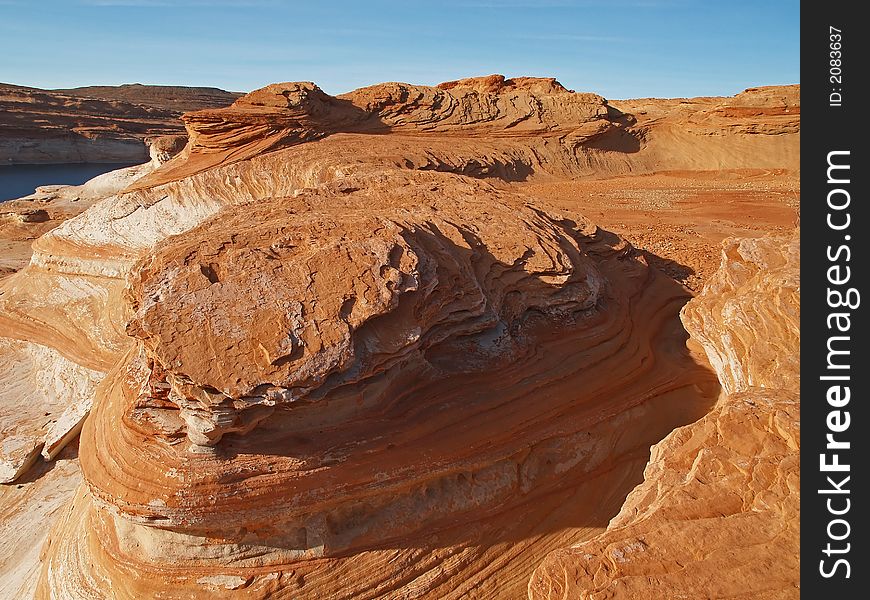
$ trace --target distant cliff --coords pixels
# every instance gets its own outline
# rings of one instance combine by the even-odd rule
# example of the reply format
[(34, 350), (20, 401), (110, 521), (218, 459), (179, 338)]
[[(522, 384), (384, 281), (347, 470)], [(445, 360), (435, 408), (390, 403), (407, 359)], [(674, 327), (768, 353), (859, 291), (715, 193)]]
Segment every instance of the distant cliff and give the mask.
[(205, 88), (170, 86), (149, 86), (138, 84), (115, 86), (98, 86), (58, 90), (47, 90), (0, 83), (0, 164), (76, 163), (85, 162), (146, 162), (149, 157), (145, 139), (151, 136), (184, 133), (184, 127), (179, 118), (183, 112), (230, 105), (240, 95), (215, 88)]

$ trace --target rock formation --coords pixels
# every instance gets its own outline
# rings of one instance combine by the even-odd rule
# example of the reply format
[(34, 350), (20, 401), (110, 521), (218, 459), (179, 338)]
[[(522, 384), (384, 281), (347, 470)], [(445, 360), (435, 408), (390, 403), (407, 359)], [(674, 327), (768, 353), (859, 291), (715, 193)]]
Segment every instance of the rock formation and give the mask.
[(0, 280), (26, 266), (32, 257), (32, 243), (43, 235), (67, 220), (81, 213), (97, 201), (115, 197), (137, 179), (152, 172), (173, 157), (184, 147), (187, 138), (183, 135), (148, 137), (146, 141), (151, 161), (102, 174), (81, 185), (53, 185), (39, 186), (33, 194), (0, 204)]
[(138, 163), (148, 160), (148, 148), (143, 142), (150, 137), (185, 133), (177, 118), (185, 111), (224, 106), (234, 101), (240, 95), (213, 88), (195, 88), (138, 85), (104, 86), (58, 90), (46, 90), (0, 83), (0, 165), (50, 163)]
[(799, 235), (793, 237), (731, 240), (725, 244), (721, 268), (699, 297), (687, 303), (681, 316), (691, 336), (702, 343), (723, 385), (723, 395), (709, 414), (696, 423), (677, 429), (654, 448), (642, 482), (629, 496), (605, 534), (590, 541), (551, 553), (537, 569), (529, 584), (529, 597), (536, 600), (547, 598), (799, 598), (800, 589), (799, 540), (800, 483), (799, 326), (800, 316)]
[[(797, 105), (794, 89), (742, 99), (698, 99), (694, 110), (647, 122), (595, 95), (570, 92), (551, 79), (489, 77), (425, 87), (391, 82), (332, 98), (310, 83), (274, 84), (239, 99), (230, 107), (186, 113), (187, 144), (174, 159), (155, 145), (157, 166), (36, 239), (29, 265), (0, 282), (0, 347), (18, 382), (30, 376), (29, 403), (56, 407), (21, 434), (10, 476), (20, 475), (40, 446), (50, 456), (58, 447), (59, 423), (93, 403), (80, 437), (83, 483), (44, 547), (39, 597), (307, 597), (516, 597), (526, 592), (530, 575), (548, 553), (597, 535), (637, 482), (651, 444), (708, 413), (720, 388), (702, 353), (688, 348), (678, 314), (689, 296), (687, 290), (648, 264), (642, 252), (576, 213), (532, 198), (510, 182), (692, 168), (796, 168), (797, 116), (767, 115), (768, 104)], [(703, 122), (665, 153), (658, 142), (688, 116)], [(716, 112), (724, 106), (756, 106), (737, 127)], [(2, 413), (13, 429), (20, 393), (5, 387)], [(52, 401), (49, 388), (63, 389), (69, 373), (81, 384), (65, 403)]]
[(82, 477), (77, 462), (77, 444), (69, 444), (61, 450), (52, 462), (39, 462), (13, 485), (0, 486), (0, 573), (0, 598), (19, 600), (33, 598), (40, 572), (40, 552), (49, 532), (48, 524), (52, 523), (65, 511)]
[[(650, 413), (661, 410), (665, 421), (703, 413), (716, 389), (711, 376), (680, 349), (685, 339), (672, 326), (685, 292), (632, 256), (631, 247), (591, 226), (475, 181), (446, 174), (393, 172), (389, 178), (326, 185), (286, 200), (226, 209), (185, 234), (167, 239), (131, 270), (127, 332), (135, 342), (101, 386), (81, 440), (81, 459), (89, 490), (51, 542), (49, 564), (81, 564), (82, 573), (48, 569), (44, 585), (62, 594), (109, 593), (93, 581), (108, 581), (119, 597), (210, 595), (226, 584), (260, 598), (281, 589), (331, 589), (334, 597), (360, 597), (366, 587), (402, 590), (401, 574), (429, 577), (436, 563), (455, 551), (467, 555), (454, 566), (457, 578), (480, 567), (483, 545), (479, 539), (452, 538), (412, 567), (407, 564), (419, 551), (400, 550), (403, 559), (387, 569), (384, 546), (401, 549), (434, 532), (490, 514), (499, 522), (518, 521), (535, 499), (556, 492), (570, 480), (583, 487), (651, 442), (641, 429), (668, 430), (668, 424), (651, 425)], [(324, 578), (317, 561), (329, 559), (347, 569), (360, 551), (369, 553), (380, 574), (348, 584)], [(90, 556), (91, 532), (103, 543), (109, 561)], [(171, 565), (186, 565), (186, 574), (168, 580), (158, 576)], [(433, 581), (428, 594), (453, 583)], [(223, 556), (218, 574), (210, 557)], [(627, 430), (638, 432), (621, 446)]]
[[(0, 305), (9, 293), (13, 298), (0, 315), (0, 322), (10, 337), (0, 339), (0, 395), (3, 399), (0, 405), (0, 483), (15, 480), (29, 468), (40, 453), (50, 461), (69, 440), (76, 436), (93, 400), (95, 388), (112, 361), (100, 361), (72, 349), (82, 340), (98, 332), (93, 322), (115, 315), (106, 307), (104, 294), (113, 288), (119, 293), (120, 286), (93, 282), (91, 273), (80, 264), (66, 267), (66, 276), (57, 272), (57, 266), (48, 265), (46, 269), (31, 268), (26, 278), (0, 291)], [(33, 258), (28, 247), (34, 234), (49, 231), (67, 218), (82, 211), (99, 199), (111, 201), (132, 182), (156, 169), (178, 152), (186, 139), (180, 135), (149, 139), (151, 162), (101, 175), (80, 186), (58, 186), (3, 205), (4, 212), (0, 214), (6, 234), (13, 233), (18, 243), (5, 248), (5, 261), (13, 273), (29, 262), (40, 264), (40, 257)], [(55, 348), (67, 349), (67, 358)], [(22, 286), (24, 292), (16, 294), (16, 285)], [(114, 349), (119, 345), (101, 341)], [(71, 332), (73, 338), (62, 342)]]

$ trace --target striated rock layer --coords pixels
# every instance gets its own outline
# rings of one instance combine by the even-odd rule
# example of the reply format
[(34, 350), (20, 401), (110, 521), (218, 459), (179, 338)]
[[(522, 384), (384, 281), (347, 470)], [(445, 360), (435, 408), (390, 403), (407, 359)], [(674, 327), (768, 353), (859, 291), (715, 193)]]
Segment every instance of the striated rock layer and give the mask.
[(0, 483), (13, 481), (29, 469), (40, 454), (47, 460), (52, 460), (68, 441), (76, 436), (90, 407), (97, 383), (102, 379), (103, 373), (85, 368), (65, 358), (52, 348), (22, 341), (0, 338), (0, 385), (7, 397), (14, 397), (15, 402), (0, 402)]
[(539, 566), (529, 584), (530, 599), (557, 598), (798, 598), (800, 594), (799, 544), (800, 438), (799, 381), (799, 237), (730, 240), (725, 244), (721, 268), (699, 297), (686, 304), (681, 317), (692, 336), (703, 344), (725, 390), (712, 412), (696, 423), (678, 429), (654, 447), (643, 481), (629, 496), (605, 534), (590, 541), (551, 553)]
[[(452, 576), (480, 567), (484, 536), (496, 526), (478, 523), (477, 537), (428, 542), (429, 536), (469, 521), (520, 522), (537, 498), (602, 477), (617, 464), (632, 460), (667, 425), (651, 425), (650, 412), (661, 411), (666, 422), (687, 409), (699, 416), (717, 389), (711, 375), (688, 356), (674, 318), (685, 297), (681, 288), (640, 262), (620, 239), (563, 215), (453, 175), (396, 175), (358, 190), (333, 185), (261, 206), (227, 210), (184, 235), (166, 240), (136, 270), (129, 289), (132, 316), (127, 330), (138, 342), (100, 387), (94, 412), (83, 430), (81, 460), (89, 490), (52, 540), (45, 585), (62, 594), (108, 594), (107, 581), (117, 597), (208, 595), (225, 582), (238, 582), (238, 595), (299, 594), (298, 576), (304, 577), (305, 592), (330, 589), (330, 597), (375, 597), (416, 588), (402, 578), (427, 576), (451, 554), (464, 553)], [(379, 571), (349, 583), (324, 579), (319, 560), (348, 568), (359, 552), (372, 552)], [(387, 548), (404, 558), (389, 567), (381, 564)], [(424, 559), (409, 565), (416, 545), (430, 546)], [(419, 591), (431, 594), (447, 583), (434, 580)], [(50, 566), (80, 564), (79, 576)]]
[[(81, 255), (54, 256), (55, 263), (41, 268), (43, 255), (29, 256), (30, 267), (6, 280), (0, 290), (0, 455), (0, 483), (16, 480), (29, 469), (40, 454), (49, 461), (69, 442), (76, 437), (93, 401), (96, 386), (129, 342), (123, 332), (122, 282), (119, 278), (101, 277), (105, 270), (86, 267)], [(0, 217), (9, 222), (19, 221), (25, 230), (30, 223), (40, 228), (56, 226), (72, 204), (81, 210), (96, 201), (112, 202), (129, 183), (158, 168), (180, 149), (178, 137), (170, 136), (153, 139), (150, 146), (151, 162), (101, 175), (80, 186), (57, 186), (46, 199), (29, 197), (6, 204)], [(42, 219), (12, 219), (40, 214)], [(47, 209), (31, 209), (34, 200)], [(12, 256), (7, 260), (17, 267)], [(53, 237), (50, 230), (45, 239)]]
[(65, 513), (77, 487), (82, 481), (76, 457), (77, 449), (74, 443), (63, 448), (52, 462), (37, 464), (13, 485), (0, 485), (0, 574), (0, 598), (15, 600), (26, 600), (32, 598), (41, 572), (40, 553), (49, 532), (49, 527), (61, 514)]
[[(689, 350), (678, 316), (688, 291), (654, 269), (627, 242), (580, 217), (510, 190), (505, 182), (684, 168), (796, 167), (796, 116), (759, 128), (686, 129), (681, 142), (664, 153), (654, 140), (675, 130), (675, 122), (645, 123), (596, 95), (570, 92), (553, 80), (494, 76), (425, 87), (391, 82), (332, 98), (310, 83), (274, 84), (239, 99), (230, 107), (185, 114), (189, 140), (180, 154), (37, 239), (28, 266), (1, 282), (0, 338), (51, 349), (59, 356), (29, 363), (32, 372), (50, 373), (60, 359), (99, 375), (79, 446), (84, 483), (46, 544), (38, 597), (225, 597), (518, 597), (544, 555), (598, 534), (638, 479), (651, 444), (706, 413), (720, 389), (704, 358)], [(700, 99), (698, 114), (736, 100)]]

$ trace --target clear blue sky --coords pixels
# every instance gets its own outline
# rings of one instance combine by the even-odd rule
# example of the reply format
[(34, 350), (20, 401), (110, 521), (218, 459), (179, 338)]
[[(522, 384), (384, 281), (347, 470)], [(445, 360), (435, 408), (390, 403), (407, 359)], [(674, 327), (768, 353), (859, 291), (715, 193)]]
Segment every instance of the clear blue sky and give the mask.
[(609, 98), (730, 95), (752, 85), (799, 83), (799, 1), (633, 0), (459, 0), (341, 2), (326, 0), (295, 2), (272, 0), (0, 0), (0, 81), (47, 88), (129, 83), (215, 86), (230, 90), (248, 91), (275, 81), (312, 80), (333, 95), (384, 80), (428, 84), (469, 76), (490, 74), (554, 76), (571, 89), (597, 92)]

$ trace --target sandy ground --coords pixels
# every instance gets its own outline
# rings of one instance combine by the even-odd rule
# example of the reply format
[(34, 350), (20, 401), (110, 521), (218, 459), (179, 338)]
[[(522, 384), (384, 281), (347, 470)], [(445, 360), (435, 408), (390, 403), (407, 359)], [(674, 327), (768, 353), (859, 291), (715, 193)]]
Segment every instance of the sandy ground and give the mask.
[(792, 231), (799, 218), (799, 174), (768, 170), (730, 170), (705, 172), (665, 172), (648, 175), (540, 183), (514, 184), (522, 191), (558, 206), (577, 211), (605, 229), (618, 233), (644, 252), (650, 262), (697, 293), (719, 264), (721, 241), (729, 237), (755, 237)]

